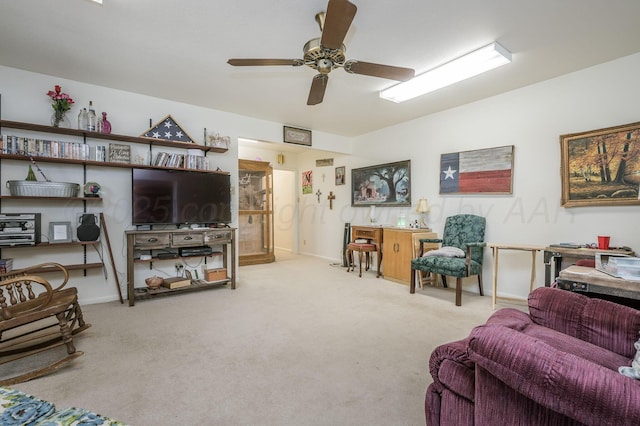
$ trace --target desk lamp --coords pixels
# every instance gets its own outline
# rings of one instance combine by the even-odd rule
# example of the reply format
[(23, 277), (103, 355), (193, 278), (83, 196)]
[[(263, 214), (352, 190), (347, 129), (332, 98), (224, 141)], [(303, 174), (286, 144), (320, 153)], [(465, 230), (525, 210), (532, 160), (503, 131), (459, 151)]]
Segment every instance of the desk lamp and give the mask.
[(415, 211), (421, 214), (420, 222), (419, 226), (421, 227), (419, 228), (428, 228), (425, 219), (425, 213), (427, 213), (430, 211), (430, 207), (428, 202), (426, 198), (421, 198), (418, 203), (418, 205)]

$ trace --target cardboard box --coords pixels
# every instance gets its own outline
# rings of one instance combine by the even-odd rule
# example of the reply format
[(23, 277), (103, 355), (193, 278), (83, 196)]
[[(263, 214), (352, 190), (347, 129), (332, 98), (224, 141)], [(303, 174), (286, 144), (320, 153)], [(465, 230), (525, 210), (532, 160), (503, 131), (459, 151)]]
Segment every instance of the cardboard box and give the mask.
[(205, 275), (205, 280), (208, 281), (218, 281), (222, 280), (227, 279), (227, 269), (225, 268), (218, 268), (214, 269), (207, 269)]
[(170, 289), (174, 289), (184, 287), (191, 285), (191, 280), (187, 278), (181, 277), (170, 277), (172, 278), (167, 278), (163, 280), (162, 286)]

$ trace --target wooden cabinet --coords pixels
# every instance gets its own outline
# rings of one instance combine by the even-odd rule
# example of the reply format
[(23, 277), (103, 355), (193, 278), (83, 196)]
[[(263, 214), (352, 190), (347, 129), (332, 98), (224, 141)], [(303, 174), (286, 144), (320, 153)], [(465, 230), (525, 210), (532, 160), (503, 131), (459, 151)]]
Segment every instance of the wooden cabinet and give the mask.
[(239, 227), (239, 266), (275, 262), (273, 228), (274, 224), (273, 207), (273, 170), (268, 162), (245, 160), (239, 160)]
[[(382, 269), (385, 278), (390, 280), (409, 285), (411, 280), (411, 259), (418, 257), (416, 243), (421, 238), (437, 238), (437, 234), (423, 229), (397, 228), (386, 227), (383, 230), (383, 255), (382, 260), (383, 264)], [(430, 244), (425, 243), (424, 248), (426, 250), (434, 249), (438, 247), (436, 243)]]
[[(202, 229), (134, 231), (126, 231), (127, 247), (127, 296), (130, 306), (134, 306), (136, 300), (140, 300), (175, 294), (179, 292), (201, 290), (228, 284), (234, 290), (236, 286), (235, 271), (235, 228), (203, 228)], [(154, 275), (152, 269), (153, 262), (179, 262), (182, 258), (204, 257), (204, 264), (211, 258), (221, 258), (222, 265), (227, 271), (226, 275), (214, 281), (206, 281), (204, 276), (200, 279), (192, 276), (192, 284), (185, 287), (149, 289), (142, 280), (141, 286), (136, 287), (135, 277), (136, 265), (149, 264), (149, 273), (144, 275), (144, 279)], [(203, 247), (211, 247), (211, 253), (203, 254), (199, 253)]]

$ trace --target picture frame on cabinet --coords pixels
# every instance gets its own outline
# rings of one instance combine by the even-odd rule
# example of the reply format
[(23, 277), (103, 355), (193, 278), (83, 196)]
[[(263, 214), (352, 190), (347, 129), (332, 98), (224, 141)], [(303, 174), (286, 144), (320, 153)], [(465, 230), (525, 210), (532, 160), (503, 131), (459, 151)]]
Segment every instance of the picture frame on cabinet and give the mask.
[(63, 243), (72, 241), (72, 233), (71, 222), (68, 221), (64, 222), (49, 222), (49, 243)]
[(571, 134), (560, 135), (561, 151), (561, 173), (562, 189), (561, 206), (566, 207), (628, 205), (640, 205), (640, 152), (637, 147), (640, 142), (640, 122)]
[(351, 189), (351, 205), (354, 207), (365, 206), (387, 206), (392, 207), (411, 206), (410, 160), (352, 169)]

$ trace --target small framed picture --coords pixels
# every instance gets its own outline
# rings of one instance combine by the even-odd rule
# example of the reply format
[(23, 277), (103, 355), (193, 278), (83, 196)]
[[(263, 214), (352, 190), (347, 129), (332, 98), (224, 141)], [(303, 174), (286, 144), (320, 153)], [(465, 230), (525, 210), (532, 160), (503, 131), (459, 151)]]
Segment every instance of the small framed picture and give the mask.
[(300, 144), (298, 145), (312, 146), (312, 134), (311, 130), (301, 129), (287, 126), (283, 126), (283, 140), (285, 143)]
[(345, 178), (346, 170), (345, 166), (335, 167), (335, 184), (336, 186), (345, 184)]
[(71, 222), (49, 222), (49, 243), (59, 243), (70, 242), (72, 241), (72, 237)]

